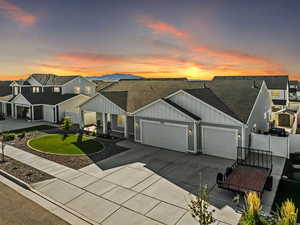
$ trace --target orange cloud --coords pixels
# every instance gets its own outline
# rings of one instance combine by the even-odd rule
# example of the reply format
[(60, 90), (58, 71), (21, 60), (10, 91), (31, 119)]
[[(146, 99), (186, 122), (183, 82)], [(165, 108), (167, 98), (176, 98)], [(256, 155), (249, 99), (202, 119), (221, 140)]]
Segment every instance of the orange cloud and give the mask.
[(189, 37), (189, 34), (186, 32), (182, 30), (180, 30), (171, 25), (164, 22), (158, 20), (154, 20), (153, 18), (146, 16), (139, 16), (138, 18), (138, 22), (151, 29), (155, 32), (160, 33), (164, 33), (168, 34), (173, 35), (180, 38), (185, 38)]
[(7, 0), (0, 0), (0, 12), (3, 11), (8, 17), (13, 19), (18, 22), (22, 25), (25, 26), (35, 24), (37, 21), (37, 17), (22, 9), (18, 7), (12, 3)]

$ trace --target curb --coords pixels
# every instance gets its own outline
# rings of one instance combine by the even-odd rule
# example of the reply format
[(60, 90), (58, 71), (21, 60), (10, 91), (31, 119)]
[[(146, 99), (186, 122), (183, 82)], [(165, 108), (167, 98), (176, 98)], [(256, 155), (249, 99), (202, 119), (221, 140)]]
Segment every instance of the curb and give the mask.
[[(22, 188), (27, 190), (39, 196), (49, 202), (64, 210), (70, 214), (76, 217), (89, 224), (94, 225), (102, 225), (96, 222), (69, 208), (65, 206), (57, 201), (52, 199), (45, 195), (34, 189), (28, 184), (16, 177), (9, 174), (1, 169), (0, 170), (0, 175), (12, 182), (16, 184)], [(52, 213), (51, 211), (43, 206), (40, 206), (47, 210)], [(18, 191), (13, 188), (15, 191), (20, 192)], [(29, 197), (27, 195), (26, 198), (28, 198)], [(31, 201), (32, 199), (29, 198)], [(66, 218), (61, 218), (64, 219)]]

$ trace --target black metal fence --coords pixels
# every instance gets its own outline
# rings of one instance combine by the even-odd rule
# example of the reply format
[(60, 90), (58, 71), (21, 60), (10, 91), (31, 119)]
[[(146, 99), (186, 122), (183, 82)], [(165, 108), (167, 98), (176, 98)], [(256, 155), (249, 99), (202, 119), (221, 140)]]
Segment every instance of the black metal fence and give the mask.
[(239, 165), (241, 165), (257, 167), (268, 169), (272, 169), (273, 164), (272, 159), (272, 152), (270, 151), (268, 151), (256, 149), (244, 147), (238, 147), (237, 152), (237, 159), (236, 163)]

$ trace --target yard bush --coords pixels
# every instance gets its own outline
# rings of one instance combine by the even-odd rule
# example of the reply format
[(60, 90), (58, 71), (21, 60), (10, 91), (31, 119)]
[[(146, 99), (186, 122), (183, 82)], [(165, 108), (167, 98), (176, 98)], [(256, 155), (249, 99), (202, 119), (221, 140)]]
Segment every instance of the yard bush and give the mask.
[(269, 224), (263, 216), (261, 216), (261, 201), (257, 193), (255, 192), (251, 192), (247, 194), (245, 198), (246, 206), (246, 210), (243, 215), (242, 217), (241, 224), (244, 225), (267, 225)]
[(10, 141), (14, 140), (16, 135), (13, 133), (5, 133), (7, 134), (3, 134), (3, 140), (6, 141)]
[(283, 202), (280, 208), (277, 213), (277, 216), (278, 220), (276, 224), (277, 225), (295, 225), (297, 222), (297, 218), (298, 210), (295, 206), (293, 202), (290, 200), (285, 200), (287, 201)]
[(26, 135), (25, 132), (23, 132), (17, 135), (17, 136), (19, 139), (23, 139), (25, 136)]

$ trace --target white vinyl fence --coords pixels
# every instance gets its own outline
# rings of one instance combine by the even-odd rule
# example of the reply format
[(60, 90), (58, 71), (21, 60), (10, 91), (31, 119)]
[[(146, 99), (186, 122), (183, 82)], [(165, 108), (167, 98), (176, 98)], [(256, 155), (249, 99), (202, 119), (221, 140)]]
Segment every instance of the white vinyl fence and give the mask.
[(249, 147), (256, 149), (271, 151), (275, 156), (285, 157), (289, 157), (290, 148), (289, 143), (289, 137), (281, 137), (261, 134), (251, 133), (251, 146)]
[(290, 153), (300, 152), (300, 134), (291, 134), (290, 136), (289, 134), (289, 138), (290, 144), (289, 142), (290, 148)]

